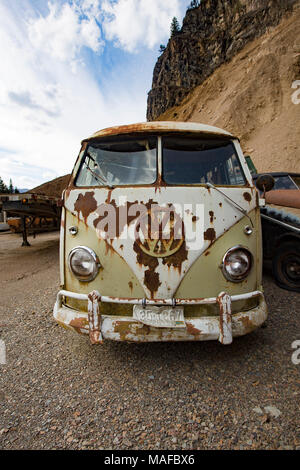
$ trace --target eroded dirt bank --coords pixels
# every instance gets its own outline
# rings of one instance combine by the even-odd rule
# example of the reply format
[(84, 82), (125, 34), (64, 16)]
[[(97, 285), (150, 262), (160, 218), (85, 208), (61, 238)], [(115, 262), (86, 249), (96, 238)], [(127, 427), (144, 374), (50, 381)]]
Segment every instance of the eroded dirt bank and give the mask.
[(299, 154), (300, 140), (299, 124), (300, 114), (299, 94), (300, 72), (300, 41), (299, 37), (300, 21), (300, 5), (296, 5), (292, 15), (282, 21), (277, 27), (271, 29), (260, 38), (251, 42), (229, 62), (224, 64), (213, 73), (202, 85), (198, 86), (177, 106), (169, 109), (158, 118), (162, 120), (191, 121), (209, 124), (228, 130), (241, 139), (241, 143), (245, 154), (250, 154), (259, 172), (272, 171), (288, 171), (300, 172), (300, 158)]

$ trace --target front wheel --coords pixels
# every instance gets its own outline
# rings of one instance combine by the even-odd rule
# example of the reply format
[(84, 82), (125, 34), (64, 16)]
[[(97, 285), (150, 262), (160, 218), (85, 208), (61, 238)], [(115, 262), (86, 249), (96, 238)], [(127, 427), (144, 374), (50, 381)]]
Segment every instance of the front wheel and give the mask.
[(300, 242), (296, 241), (294, 242), (286, 242), (279, 246), (273, 258), (272, 262), (273, 270), (273, 274), (278, 285), (283, 288), (289, 290), (293, 291), (300, 292)]

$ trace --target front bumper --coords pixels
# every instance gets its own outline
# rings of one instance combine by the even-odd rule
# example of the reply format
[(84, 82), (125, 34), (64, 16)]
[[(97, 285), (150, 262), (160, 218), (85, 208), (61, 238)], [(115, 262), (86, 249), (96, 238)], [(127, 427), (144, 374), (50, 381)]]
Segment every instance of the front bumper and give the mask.
[[(92, 344), (101, 344), (104, 339), (132, 342), (191, 341), (218, 340), (223, 344), (231, 344), (234, 337), (242, 336), (253, 331), (266, 321), (268, 313), (263, 293), (258, 291), (232, 296), (222, 292), (217, 298), (197, 299), (169, 299), (163, 300), (121, 299), (101, 296), (98, 292), (93, 292), (88, 295), (64, 291), (60, 291), (57, 296), (57, 300), (54, 307), (54, 317), (59, 324), (78, 333), (89, 334)], [(219, 304), (219, 317), (186, 318), (186, 327), (181, 329), (151, 327), (129, 317), (101, 315), (99, 302), (148, 305), (182, 305)], [(231, 302), (251, 298), (258, 297), (260, 302), (257, 307), (245, 312), (231, 314)], [(63, 300), (64, 296), (80, 300), (88, 301), (88, 313), (75, 310), (64, 305)]]

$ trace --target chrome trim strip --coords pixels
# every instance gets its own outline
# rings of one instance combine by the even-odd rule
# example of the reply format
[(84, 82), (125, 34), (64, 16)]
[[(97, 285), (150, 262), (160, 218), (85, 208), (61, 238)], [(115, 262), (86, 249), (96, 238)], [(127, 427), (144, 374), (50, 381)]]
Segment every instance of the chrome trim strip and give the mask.
[[(106, 296), (101, 296), (99, 293), (99, 301), (106, 303), (124, 304), (135, 305), (145, 305), (145, 300), (146, 300), (146, 305), (164, 305), (173, 306), (175, 301), (177, 306), (182, 305), (197, 305), (214, 304), (218, 302), (218, 297), (207, 298), (199, 299), (155, 299), (151, 300), (147, 299), (136, 299), (138, 298), (129, 299), (112, 297)], [(57, 295), (57, 301), (58, 307), (62, 307), (62, 297), (66, 297), (87, 301), (89, 300), (89, 294), (82, 294), (61, 290)], [(252, 292), (236, 295), (231, 296), (231, 300), (232, 302), (251, 298), (260, 296), (264, 296), (263, 295), (262, 291), (257, 290)]]
[(272, 222), (276, 223), (285, 227), (298, 233), (300, 233), (300, 228), (295, 227), (286, 223), (273, 218), (268, 216), (264, 214), (261, 214), (261, 218), (262, 217), (271, 221)]

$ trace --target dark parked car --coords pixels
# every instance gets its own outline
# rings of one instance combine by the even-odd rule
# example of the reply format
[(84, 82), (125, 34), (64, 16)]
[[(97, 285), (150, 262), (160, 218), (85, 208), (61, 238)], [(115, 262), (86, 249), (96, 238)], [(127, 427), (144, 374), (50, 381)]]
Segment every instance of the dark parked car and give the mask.
[[(297, 215), (300, 214), (300, 173), (293, 173), (282, 172), (280, 173), (269, 173), (266, 175), (253, 174), (253, 179), (261, 193), (265, 192), (266, 203), (282, 206), (286, 210), (279, 210), (268, 205), (261, 208), (261, 215), (263, 239), (263, 255), (265, 260), (271, 260), (273, 273), (276, 283), (282, 288), (293, 291), (300, 292), (300, 217)], [(268, 184), (268, 188), (264, 187), (264, 182)]]
[[(274, 186), (272, 191), (277, 190), (291, 190), (296, 189), (294, 190), (300, 189), (300, 173), (277, 172), (273, 173), (267, 173), (269, 174), (274, 178), (275, 182)], [(253, 174), (252, 177), (255, 184), (257, 179), (260, 175), (261, 174), (259, 174)]]
[(300, 220), (298, 217), (281, 210), (278, 210), (269, 206), (261, 208), (261, 214), (263, 238), (263, 247), (264, 259), (272, 260), (272, 267), (274, 278), (279, 286), (288, 290), (300, 292)]

